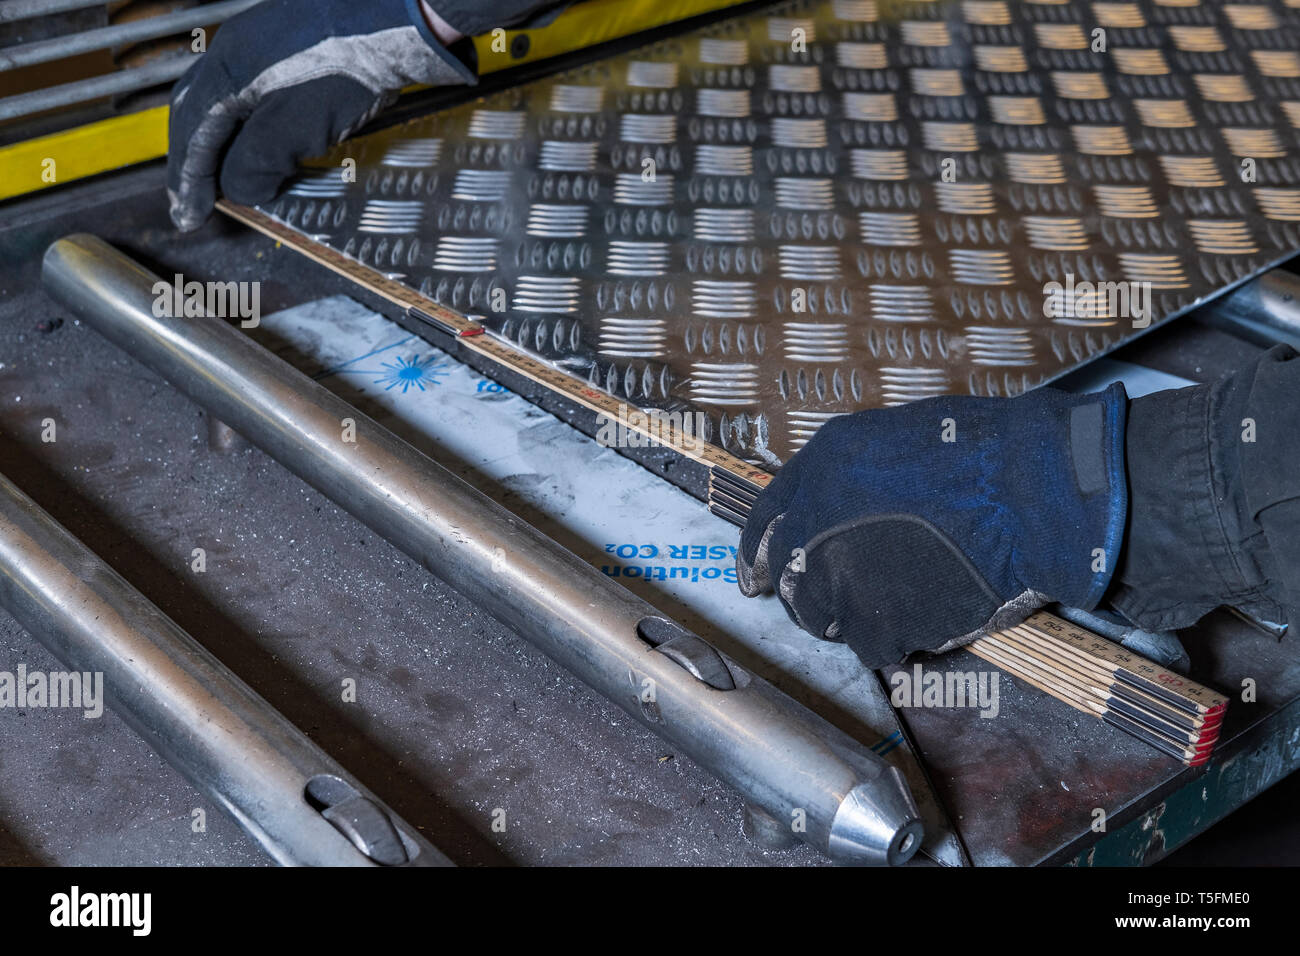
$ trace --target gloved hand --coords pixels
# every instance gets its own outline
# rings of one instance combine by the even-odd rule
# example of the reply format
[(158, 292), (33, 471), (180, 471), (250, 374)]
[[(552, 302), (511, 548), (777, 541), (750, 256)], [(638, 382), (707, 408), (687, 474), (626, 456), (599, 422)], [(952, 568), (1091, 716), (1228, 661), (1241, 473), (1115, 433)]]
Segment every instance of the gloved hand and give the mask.
[(319, 155), (369, 121), (406, 86), (418, 83), (433, 85), (475, 83), (475, 74), (442, 46), (429, 27), (416, 0), (267, 0), (222, 24), (207, 51), (176, 84), (172, 97), (169, 134), (168, 191), (172, 221), (182, 230), (196, 230), (212, 212), (219, 173), (221, 192), (238, 203), (251, 204), (272, 199), (303, 158)]
[(1124, 439), (1127, 402), (1122, 384), (1102, 392), (1079, 396), (1044, 387), (1013, 399), (941, 397), (831, 419), (781, 470), (757, 499), (743, 533), (737, 561), (740, 590), (752, 597), (774, 586), (792, 620), (815, 636), (846, 642), (870, 668), (899, 662), (913, 650), (944, 650), (1015, 624), (1050, 600), (1092, 610), (1105, 593), (1121, 551), (1126, 515)]

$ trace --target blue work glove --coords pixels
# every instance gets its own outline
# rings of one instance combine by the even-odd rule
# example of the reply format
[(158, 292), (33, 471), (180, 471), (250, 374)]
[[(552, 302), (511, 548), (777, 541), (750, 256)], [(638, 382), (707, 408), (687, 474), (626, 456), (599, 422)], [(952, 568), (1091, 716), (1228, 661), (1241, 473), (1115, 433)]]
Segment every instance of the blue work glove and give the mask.
[(172, 94), (169, 134), (168, 187), (171, 219), (182, 231), (198, 228), (212, 212), (219, 178), (221, 193), (238, 203), (252, 204), (271, 200), (303, 159), (319, 155), (369, 121), (408, 84), (441, 85), (475, 83), (475, 73), (443, 47), (425, 20), (417, 0), (267, 0), (221, 25), (208, 49), (177, 83)]
[(870, 668), (896, 663), (915, 650), (946, 650), (1017, 623), (1051, 600), (1090, 610), (1103, 598), (1120, 555), (1126, 522), (1125, 429), (1127, 402), (1122, 384), (1081, 396), (1043, 387), (1013, 399), (941, 397), (831, 419), (779, 472), (757, 499), (744, 530), (737, 561), (740, 590), (752, 597), (774, 587), (794, 623), (817, 636), (847, 643)]

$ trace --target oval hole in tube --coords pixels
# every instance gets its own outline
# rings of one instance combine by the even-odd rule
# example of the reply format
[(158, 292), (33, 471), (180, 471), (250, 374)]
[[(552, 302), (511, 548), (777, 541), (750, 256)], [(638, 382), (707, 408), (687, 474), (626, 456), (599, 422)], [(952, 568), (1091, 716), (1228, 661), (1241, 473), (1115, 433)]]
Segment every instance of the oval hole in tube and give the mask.
[(637, 635), (647, 644), (672, 660), (693, 676), (710, 687), (722, 691), (734, 690), (738, 686), (737, 675), (715, 648), (698, 636), (674, 621), (662, 617), (646, 616), (637, 623)]
[(318, 812), (364, 855), (381, 865), (401, 865), (413, 860), (420, 854), (420, 848), (391, 817), (386, 809), (358, 790), (350, 783), (334, 774), (320, 773), (309, 779), (304, 788), (305, 801)]

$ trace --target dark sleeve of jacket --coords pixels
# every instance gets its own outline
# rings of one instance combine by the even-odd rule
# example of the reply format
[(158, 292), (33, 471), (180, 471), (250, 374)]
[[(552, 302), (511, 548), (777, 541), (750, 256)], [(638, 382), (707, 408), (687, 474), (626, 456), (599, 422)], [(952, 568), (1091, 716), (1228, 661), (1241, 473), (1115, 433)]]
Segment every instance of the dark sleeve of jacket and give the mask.
[(467, 36), (475, 36), (489, 32), (496, 28), (540, 27), (549, 23), (565, 9), (573, 4), (573, 0), (468, 0), (428, 0), (429, 4), (445, 21), (459, 32)]
[(1126, 442), (1130, 502), (1125, 548), (1108, 598), (1127, 618), (1150, 630), (1186, 627), (1219, 605), (1233, 606), (1268, 622), (1300, 624), (1300, 356), (1288, 346), (1275, 346), (1251, 364), (1214, 383), (1148, 395), (1130, 402)]

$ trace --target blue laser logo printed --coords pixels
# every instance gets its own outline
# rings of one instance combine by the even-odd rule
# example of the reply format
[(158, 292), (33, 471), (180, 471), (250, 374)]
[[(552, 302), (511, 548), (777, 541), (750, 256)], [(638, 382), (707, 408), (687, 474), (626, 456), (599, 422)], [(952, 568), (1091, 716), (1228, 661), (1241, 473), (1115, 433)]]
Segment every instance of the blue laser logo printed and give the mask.
[(430, 353), (422, 359), (417, 351), (408, 357), (398, 354), (395, 361), (378, 361), (379, 367), (350, 367), (367, 359), (375, 359), (383, 353), (397, 349), (416, 338), (408, 335), (399, 341), (376, 349), (327, 369), (313, 377), (319, 380), (337, 374), (370, 376), (373, 384), (380, 386), (387, 392), (398, 388), (403, 395), (414, 388), (422, 392), (427, 391), (426, 386), (440, 385), (445, 377), (451, 373), (449, 363), (441, 359), (439, 353)]
[(386, 362), (380, 363), (385, 371), (381, 373), (379, 378), (374, 379), (374, 384), (383, 385), (387, 392), (399, 387), (404, 394), (413, 387), (425, 392), (427, 384), (436, 385), (441, 383), (441, 378), (447, 374), (445, 367), (446, 363), (435, 361), (435, 357), (431, 355), (422, 360), (416, 355), (412, 355), (409, 359), (401, 357), (395, 362)]

